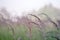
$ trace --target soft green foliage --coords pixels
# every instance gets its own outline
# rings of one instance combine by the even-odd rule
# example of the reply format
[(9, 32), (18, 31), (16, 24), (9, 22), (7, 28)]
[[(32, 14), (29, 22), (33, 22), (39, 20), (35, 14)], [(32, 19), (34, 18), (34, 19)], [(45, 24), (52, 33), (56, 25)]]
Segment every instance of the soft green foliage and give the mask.
[(47, 32), (45, 38), (46, 36), (46, 40), (57, 40), (57, 39), (53, 37), (56, 37), (60, 40), (60, 30), (58, 30), (52, 31), (54, 30)]
[[(30, 40), (29, 37), (29, 33), (28, 28), (23, 25), (19, 26), (18, 25), (15, 29), (15, 35), (16, 39), (15, 37), (16, 40), (20, 37), (22, 40)], [(13, 37), (12, 30), (9, 30), (8, 27), (0, 27), (0, 40), (13, 40), (14, 38)], [(32, 37), (31, 36), (32, 40), (45, 40), (42, 35), (44, 35), (37, 29), (39, 28), (33, 27), (32, 28), (32, 33), (31, 31)], [(56, 36), (58, 31), (48, 31), (50, 32), (46, 32), (46, 38), (45, 36), (46, 40), (55, 40), (57, 39), (50, 37), (52, 36)], [(60, 35), (60, 34), (59, 33), (59, 35)]]
[[(17, 27), (15, 29), (15, 33), (16, 35), (15, 36), (17, 40), (19, 37), (23, 40), (29, 40), (29, 36), (28, 32), (29, 34), (28, 28), (22, 25), (23, 26)], [(12, 30), (9, 30), (8, 27), (0, 27), (0, 40), (13, 40), (13, 35)], [(43, 39), (41, 33), (35, 28), (33, 28), (32, 33), (32, 40), (40, 40), (41, 39), (42, 40)]]

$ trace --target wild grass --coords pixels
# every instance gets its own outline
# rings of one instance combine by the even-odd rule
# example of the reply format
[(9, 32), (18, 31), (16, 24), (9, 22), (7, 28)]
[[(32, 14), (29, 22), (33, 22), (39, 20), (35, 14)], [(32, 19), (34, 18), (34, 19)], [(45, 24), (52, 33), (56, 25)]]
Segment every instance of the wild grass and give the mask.
[[(15, 40), (17, 40), (19, 38), (22, 40), (30, 40), (29, 36), (28, 29), (22, 25), (22, 26), (16, 28), (15, 31), (15, 35), (16, 33), (15, 38), (16, 36)], [(0, 40), (14, 40), (13, 34), (11, 30), (10, 30), (6, 27), (0, 27)], [(37, 30), (36, 28), (32, 28), (32, 34), (31, 32), (32, 36), (31, 40), (43, 40), (42, 35), (40, 34), (43, 34), (39, 32), (37, 27)]]
[[(37, 22), (36, 21), (35, 22), (30, 20), (30, 19), (28, 19), (27, 17), (23, 17), (22, 20), (19, 19), (19, 21), (18, 21), (19, 22), (19, 21), (22, 21), (22, 23), (19, 25), (16, 24), (16, 25), (11, 24), (12, 22), (11, 20), (7, 20), (3, 18), (3, 20), (5, 24), (8, 24), (4, 26), (2, 26), (4, 24), (2, 23), (2, 25), (0, 26), (0, 40), (60, 40), (60, 30), (58, 30), (59, 28), (58, 28), (58, 25), (55, 22), (51, 20), (51, 18), (47, 14), (42, 13), (43, 15), (47, 16), (48, 21), (51, 22), (54, 26), (52, 26), (52, 28), (47, 28), (47, 26), (44, 24), (44, 22), (37, 16), (32, 14), (29, 14), (31, 16), (35, 17), (38, 20)], [(48, 27), (50, 27), (50, 25), (48, 25)], [(38, 22), (40, 22), (38, 23)], [(22, 21), (23, 20), (23, 21)], [(48, 24), (48, 23), (47, 24)], [(32, 25), (33, 25), (33, 26)], [(46, 29), (45, 28), (46, 28)], [(56, 30), (57, 29), (57, 30)], [(49, 31), (48, 31), (49, 30)]]

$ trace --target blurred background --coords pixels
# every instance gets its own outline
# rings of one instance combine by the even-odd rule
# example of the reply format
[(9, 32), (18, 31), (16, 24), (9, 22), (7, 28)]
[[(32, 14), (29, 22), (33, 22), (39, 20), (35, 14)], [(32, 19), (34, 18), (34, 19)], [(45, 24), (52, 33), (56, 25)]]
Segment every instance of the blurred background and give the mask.
[(60, 40), (60, 0), (0, 0), (0, 40)]

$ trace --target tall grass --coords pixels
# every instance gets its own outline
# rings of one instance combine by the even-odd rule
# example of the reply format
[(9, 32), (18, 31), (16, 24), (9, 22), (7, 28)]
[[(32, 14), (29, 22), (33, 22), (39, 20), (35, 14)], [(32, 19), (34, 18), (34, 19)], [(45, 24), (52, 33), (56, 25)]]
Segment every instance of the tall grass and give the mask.
[[(15, 26), (13, 24), (11, 24), (11, 20), (8, 19), (8, 20), (7, 20), (2, 17), (5, 24), (7, 24), (6, 26), (0, 26), (0, 40), (60, 40), (60, 38), (57, 36), (60, 30), (58, 30), (59, 28), (58, 28), (58, 25), (54, 21), (52, 21), (52, 19), (47, 14), (43, 13), (39, 15), (45, 15), (47, 18), (49, 22), (53, 23), (55, 28), (56, 27), (58, 29), (53, 31), (52, 29), (51, 31), (45, 32), (45, 27), (47, 26), (44, 24), (44, 22), (41, 20), (41, 18), (38, 17), (39, 17), (33, 14), (29, 14), (31, 16), (35, 17), (38, 20), (37, 22), (36, 21), (35, 22), (31, 20), (26, 17), (26, 18), (23, 18), (23, 20), (22, 23), (20, 25), (16, 25), (16, 29)], [(33, 24), (38, 26), (35, 27), (35, 26), (32, 26)], [(38, 23), (38, 22), (40, 22)], [(12, 29), (10, 30), (10, 29)], [(20, 20), (21, 21), (21, 20)], [(53, 34), (53, 35), (52, 34)], [(60, 34), (59, 35), (60, 35)], [(52, 36), (51, 36), (52, 35)]]

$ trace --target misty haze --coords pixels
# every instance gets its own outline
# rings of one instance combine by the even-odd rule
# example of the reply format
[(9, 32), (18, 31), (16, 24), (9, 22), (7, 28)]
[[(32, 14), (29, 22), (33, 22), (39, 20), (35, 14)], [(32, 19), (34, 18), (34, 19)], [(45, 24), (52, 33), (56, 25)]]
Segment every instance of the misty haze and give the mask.
[(60, 0), (0, 0), (0, 40), (60, 40)]

